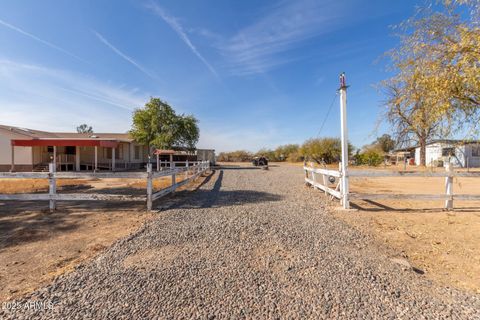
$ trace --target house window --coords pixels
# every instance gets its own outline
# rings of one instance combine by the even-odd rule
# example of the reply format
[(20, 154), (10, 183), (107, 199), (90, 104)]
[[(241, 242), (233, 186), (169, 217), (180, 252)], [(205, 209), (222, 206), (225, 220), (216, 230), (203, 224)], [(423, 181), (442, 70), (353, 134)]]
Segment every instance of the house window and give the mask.
[(54, 149), (54, 147), (52, 146), (48, 146), (47, 149), (48, 154), (49, 153), (53, 153)]
[(472, 154), (473, 157), (480, 157), (480, 145), (476, 144), (478, 145), (473, 145), (471, 146)]
[(65, 149), (64, 153), (67, 154), (71, 155), (75, 155), (76, 153), (76, 147), (74, 146), (66, 146)]
[[(120, 143), (116, 149), (115, 147), (115, 159), (123, 159), (123, 145), (121, 144)], [(104, 158), (108, 159), (112, 159), (112, 148), (104, 148)]]
[(455, 153), (455, 148), (451, 147), (447, 147), (449, 148), (442, 148), (442, 156), (453, 156)]
[(134, 158), (135, 160), (139, 160), (140, 158), (140, 146), (135, 146), (134, 149)]

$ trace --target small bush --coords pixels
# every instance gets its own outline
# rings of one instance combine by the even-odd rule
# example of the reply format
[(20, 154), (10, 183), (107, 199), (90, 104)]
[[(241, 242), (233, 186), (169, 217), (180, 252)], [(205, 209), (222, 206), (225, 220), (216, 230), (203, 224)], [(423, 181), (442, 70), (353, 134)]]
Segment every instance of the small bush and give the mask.
[(288, 162), (303, 162), (304, 160), (304, 158), (300, 152), (297, 151), (295, 152), (290, 153), (287, 159)]
[[(328, 164), (334, 163), (340, 160), (341, 156), (341, 142), (340, 138), (325, 137), (327, 138), (317, 138), (306, 140), (300, 149), (300, 151), (304, 158), (308, 160), (312, 160), (318, 163), (324, 162)], [(350, 156), (354, 148), (349, 142), (348, 144), (348, 152)]]
[(217, 160), (217, 161), (222, 162), (245, 162), (250, 161), (254, 157), (253, 156), (250, 152), (242, 150), (237, 150), (239, 151), (227, 152), (222, 152), (218, 155)]
[(361, 153), (360, 153), (355, 156), (356, 164), (359, 165), (377, 166), (381, 165), (384, 161), (384, 156), (382, 151), (377, 149), (371, 148), (373, 149), (368, 149)]

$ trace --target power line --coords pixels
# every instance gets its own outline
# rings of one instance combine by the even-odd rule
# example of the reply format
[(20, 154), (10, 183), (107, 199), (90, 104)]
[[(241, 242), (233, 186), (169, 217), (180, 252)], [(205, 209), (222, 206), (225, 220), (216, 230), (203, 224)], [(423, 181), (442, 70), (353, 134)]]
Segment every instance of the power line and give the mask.
[(319, 137), (322, 130), (330, 113), (334, 103), (338, 94), (338, 92), (336, 92), (329, 107), (325, 117), (320, 128), (318, 132), (317, 137)]

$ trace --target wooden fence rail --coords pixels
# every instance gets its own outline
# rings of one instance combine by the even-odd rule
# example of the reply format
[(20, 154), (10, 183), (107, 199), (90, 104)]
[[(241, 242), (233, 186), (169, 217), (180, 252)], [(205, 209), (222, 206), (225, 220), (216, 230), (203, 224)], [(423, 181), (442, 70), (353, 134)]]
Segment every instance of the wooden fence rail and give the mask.
[[(445, 200), (445, 209), (449, 210), (453, 209), (453, 200), (467, 200), (476, 201), (480, 200), (480, 195), (464, 194), (453, 194), (453, 177), (480, 177), (480, 172), (454, 172), (451, 164), (447, 164), (444, 172), (397, 171), (399, 172), (380, 170), (353, 170), (346, 173), (342, 171), (341, 166), (339, 170), (334, 170), (315, 168), (304, 165), (305, 177), (305, 182), (317, 189), (321, 190), (342, 202), (349, 199), (358, 199), (373, 200), (377, 199), (418, 200)], [(345, 177), (371, 177), (375, 178), (380, 177), (445, 177), (445, 194), (405, 194), (383, 193), (348, 193), (346, 196), (341, 189), (341, 180)], [(339, 178), (335, 189), (331, 187), (330, 177)]]
[[(56, 201), (146, 201), (147, 210), (152, 210), (152, 202), (171, 192), (195, 179), (200, 175), (210, 169), (210, 164), (207, 160), (202, 162), (185, 163), (185, 166), (176, 168), (174, 163), (170, 169), (156, 172), (152, 172), (152, 163), (148, 164), (146, 172), (56, 172), (53, 164), (49, 164), (49, 173), (22, 172), (20, 173), (0, 173), (0, 178), (19, 179), (49, 179), (49, 193), (19, 194), (0, 194), (0, 201), (11, 200), (25, 201), (44, 200), (49, 201), (49, 207), (52, 212), (56, 209)], [(146, 179), (147, 184), (146, 191), (146, 195), (98, 194), (100, 193), (74, 193), (58, 194), (56, 188), (56, 180), (65, 178), (74, 179), (120, 178), (135, 179)], [(153, 194), (153, 180), (161, 177), (172, 176), (172, 185)], [(179, 174), (184, 174), (184, 180), (177, 183), (175, 178)]]

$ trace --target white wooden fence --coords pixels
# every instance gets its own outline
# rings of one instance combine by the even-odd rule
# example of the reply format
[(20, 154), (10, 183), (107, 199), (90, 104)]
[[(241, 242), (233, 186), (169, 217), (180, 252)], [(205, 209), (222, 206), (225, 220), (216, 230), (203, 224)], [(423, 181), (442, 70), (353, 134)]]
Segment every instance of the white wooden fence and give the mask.
[[(148, 164), (146, 172), (56, 172), (53, 164), (49, 164), (49, 173), (26, 172), (12, 173), (0, 172), (0, 178), (19, 179), (20, 184), (22, 179), (49, 179), (49, 193), (17, 194), (0, 194), (0, 200), (17, 200), (21, 201), (44, 200), (49, 200), (49, 209), (53, 212), (56, 208), (56, 201), (82, 201), (86, 200), (95, 201), (146, 201), (147, 210), (152, 210), (152, 202), (171, 192), (195, 179), (211, 167), (208, 161), (185, 163), (184, 167), (176, 167), (174, 162), (168, 169), (156, 172), (152, 172), (152, 163)], [(142, 196), (138, 195), (105, 194), (97, 193), (74, 193), (58, 194), (56, 188), (56, 183), (57, 179), (68, 179), (92, 179), (105, 178), (146, 179), (146, 195)], [(157, 192), (153, 193), (153, 181), (158, 178), (172, 176), (172, 182), (170, 186)], [(185, 179), (177, 183), (177, 177), (183, 173)]]
[[(304, 165), (305, 177), (305, 183), (323, 191), (332, 197), (340, 200), (342, 204), (346, 201), (353, 199), (393, 199), (426, 200), (445, 200), (445, 209), (449, 210), (453, 209), (453, 200), (480, 200), (480, 195), (462, 194), (453, 194), (453, 177), (480, 177), (480, 172), (455, 172), (450, 164), (446, 167), (444, 172), (399, 171), (377, 170), (350, 170), (345, 174), (340, 166), (339, 170), (335, 170), (315, 168)], [(345, 194), (341, 189), (342, 179), (347, 179), (350, 177), (445, 177), (445, 194), (420, 194), (366, 193), (349, 193)], [(330, 177), (335, 177), (336, 186), (330, 182)]]

